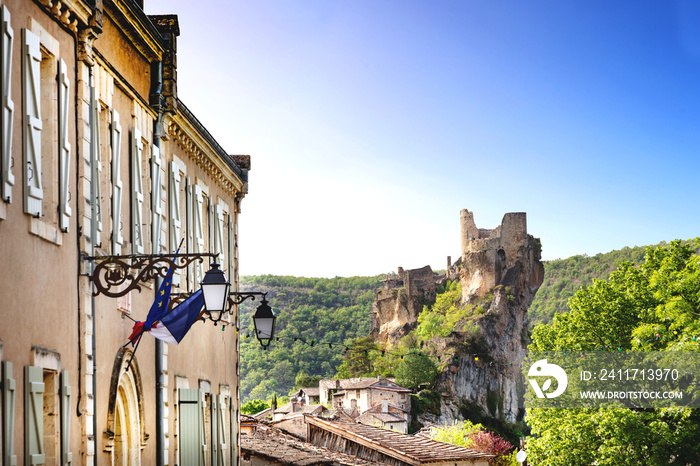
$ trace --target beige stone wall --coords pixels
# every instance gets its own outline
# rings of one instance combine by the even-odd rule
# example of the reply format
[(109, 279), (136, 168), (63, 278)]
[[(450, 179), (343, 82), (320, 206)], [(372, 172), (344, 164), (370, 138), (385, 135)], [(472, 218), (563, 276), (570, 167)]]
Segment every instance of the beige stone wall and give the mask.
[[(11, 361), (17, 388), (13, 448), (19, 464), (24, 463), (24, 366), (44, 367), (49, 390), (58, 397), (59, 373), (67, 369), (72, 393), (70, 412), (70, 446), (74, 464), (111, 464), (119, 447), (119, 433), (115, 431), (119, 409), (131, 409), (130, 433), (135, 440), (128, 455), (144, 464), (156, 463), (156, 400), (155, 339), (144, 334), (128, 373), (124, 373), (132, 348), (123, 349), (135, 320), (144, 320), (157, 292), (153, 282), (119, 299), (98, 295), (94, 300), (94, 348), (92, 286), (86, 275), (91, 263), (78, 258), (90, 255), (94, 245), (99, 255), (116, 253), (112, 246), (112, 158), (110, 134), (111, 112), (116, 110), (121, 118), (122, 136), (119, 162), (122, 184), (121, 233), (123, 237), (122, 254), (133, 253), (130, 158), (134, 128), (140, 131), (143, 150), (141, 167), (144, 199), (142, 210), (144, 253), (159, 252), (153, 241), (151, 190), (161, 190), (161, 242), (166, 253), (177, 247), (169, 241), (169, 162), (179, 162), (189, 182), (206, 188), (208, 201), (222, 208), (235, 224), (240, 201), (248, 187), (221, 159), (220, 151), (183, 112), (167, 116), (166, 128), (177, 127), (178, 135), (168, 134), (161, 142), (160, 186), (151, 186), (151, 167), (157, 111), (149, 105), (151, 62), (159, 59), (163, 46), (150, 30), (145, 32), (121, 1), (96, 2), (105, 10), (99, 19), (84, 2), (55, 3), (46, 9), (41, 1), (7, 0), (1, 3), (9, 10), (14, 34), (11, 96), (14, 103), (12, 150), (14, 182), (12, 203), (0, 202), (0, 344), (2, 361)], [(60, 231), (58, 220), (57, 154), (52, 153), (58, 124), (48, 116), (42, 129), (47, 163), (43, 164), (45, 185), (44, 215), (37, 219), (23, 212), (23, 152), (22, 30), (26, 28), (40, 37), (44, 56), (65, 61), (70, 79), (67, 130), (71, 147), (69, 204), (72, 211), (67, 231)], [(198, 322), (180, 345), (165, 345), (163, 357), (164, 379), (166, 464), (177, 464), (177, 388), (208, 386), (214, 395), (224, 394), (238, 416), (238, 340), (235, 328)], [(98, 117), (102, 170), (98, 181), (101, 191), (102, 232), (91, 238), (90, 150), (93, 134), (90, 125), (90, 73), (94, 76), (101, 111)], [(42, 81), (41, 90), (49, 108), (57, 108), (50, 79)], [(184, 179), (180, 189), (182, 227), (180, 236), (187, 234)], [(183, 270), (177, 292), (194, 291), (196, 285)], [(209, 224), (205, 218), (204, 252), (212, 251)], [(237, 283), (237, 264), (224, 268), (231, 282)], [(229, 231), (224, 229), (223, 247), (227, 258), (238, 256), (228, 250)], [(55, 453), (58, 439), (46, 436), (51, 456)], [(115, 390), (123, 392), (124, 407), (115, 407)], [(233, 444), (228, 420), (227, 445)], [(86, 41), (91, 26), (96, 39)], [(46, 398), (50, 410), (57, 399)]]

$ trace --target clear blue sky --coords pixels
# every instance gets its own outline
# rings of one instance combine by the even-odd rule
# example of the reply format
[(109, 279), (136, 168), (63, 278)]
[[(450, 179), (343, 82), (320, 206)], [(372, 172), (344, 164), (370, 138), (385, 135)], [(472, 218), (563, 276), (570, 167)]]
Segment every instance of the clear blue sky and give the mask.
[(219, 0), (198, 4), (189, 0), (144, 0), (147, 14), (179, 14), (181, 34), (178, 40), (178, 93), (182, 99), (230, 154), (251, 154), (250, 192), (243, 202), (240, 220), (240, 273), (331, 277), (385, 273), (399, 266), (444, 268), (447, 255), (459, 256), (459, 210), (474, 210), (477, 227), (495, 228), (505, 212), (527, 211), (529, 232), (542, 240), (544, 260), (699, 236), (700, 114), (700, 1), (370, 0)]

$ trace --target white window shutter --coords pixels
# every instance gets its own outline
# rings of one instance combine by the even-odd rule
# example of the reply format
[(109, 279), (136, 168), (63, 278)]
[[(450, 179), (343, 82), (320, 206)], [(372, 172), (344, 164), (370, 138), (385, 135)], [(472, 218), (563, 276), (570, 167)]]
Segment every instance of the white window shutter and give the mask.
[(14, 454), (14, 429), (15, 411), (16, 389), (16, 382), (13, 376), (13, 366), (11, 362), (5, 361), (2, 364), (3, 373), (2, 374), (2, 399), (3, 405), (2, 436), (4, 440), (5, 447), (2, 458), (2, 464), (12, 466), (17, 466), (17, 458)]
[[(190, 177), (185, 177), (185, 189), (186, 229), (187, 252), (190, 253), (194, 251), (193, 213), (194, 197), (194, 189), (190, 182)], [(194, 286), (192, 288), (194, 264), (190, 263), (187, 268), (187, 288), (188, 292), (194, 291)]]
[(121, 232), (122, 223), (121, 220), (121, 206), (123, 185), (120, 176), (120, 160), (121, 138), (121, 126), (119, 120), (119, 115), (116, 110), (112, 110), (111, 137), (112, 167), (112, 254), (117, 255), (121, 253), (121, 247), (123, 244), (123, 238)]
[(225, 252), (223, 240), (224, 238), (223, 234), (224, 222), (224, 213), (222, 205), (213, 205), (213, 221), (214, 225), (213, 230), (214, 248), (213, 252), (219, 254), (216, 261), (223, 266), (226, 264), (225, 259)]
[[(100, 105), (95, 94), (96, 90), (93, 83), (91, 90), (93, 94), (91, 111), (92, 115), (91, 141), (95, 148), (96, 179), (94, 180), (95, 198), (93, 202), (95, 202), (96, 220), (96, 228), (98, 232), (103, 232), (103, 226), (102, 205), (101, 184), (102, 161), (101, 152), (100, 119)], [(99, 245), (99, 240), (94, 242)]]
[(156, 254), (161, 252), (162, 206), (161, 166), (162, 164), (159, 147), (152, 145), (151, 170), (151, 179), (152, 183), (151, 190), (152, 218), (152, 253)]
[(204, 465), (209, 463), (206, 460), (208, 449), (206, 441), (206, 393), (200, 390), (199, 392), (200, 398), (200, 408), (199, 413), (200, 417), (199, 421), (200, 431), (201, 460), (200, 464)]
[(172, 160), (170, 163), (168, 192), (169, 200), (169, 233), (170, 235), (169, 240), (170, 250), (175, 251), (180, 242), (181, 230), (180, 201), (180, 194), (181, 176), (178, 164)]
[(13, 126), (14, 104), (11, 97), (12, 58), (13, 32), (10, 21), (10, 14), (8, 9), (3, 5), (0, 11), (1, 16), (0, 20), (2, 32), (1, 51), (2, 56), (0, 74), (2, 78), (2, 111), (1, 115), (2, 127), (2, 142), (0, 162), (0, 187), (2, 200), (8, 203), (12, 201), (12, 187), (15, 183), (14, 176), (12, 172), (12, 142)]
[(226, 397), (221, 394), (217, 395), (219, 408), (218, 411), (217, 434), (218, 444), (218, 464), (222, 466), (226, 466), (226, 452), (227, 450), (225, 413), (227, 412), (226, 407)]
[(234, 233), (232, 220), (233, 216), (229, 213), (227, 226), (228, 232), (228, 272), (229, 282), (233, 284), (235, 278), (233, 274), (234, 270), (233, 264), (234, 252)]
[(58, 89), (59, 121), (58, 120), (59, 133), (59, 227), (63, 232), (67, 232), (69, 228), (69, 222), (72, 211), (69, 203), (71, 146), (68, 135), (69, 101), (69, 97), (70, 81), (68, 77), (68, 70), (65, 62), (62, 58), (59, 62)]
[(71, 388), (69, 384), (69, 375), (68, 371), (63, 371), (61, 375), (61, 403), (60, 407), (61, 425), (61, 466), (72, 466), (72, 454), (70, 451), (70, 419), (71, 407), (70, 403), (71, 397)]
[(211, 465), (218, 466), (219, 451), (218, 430), (218, 420), (219, 416), (218, 409), (218, 404), (216, 401), (216, 395), (211, 394), (209, 395), (210, 403), (211, 422), (210, 425), (211, 437), (210, 441), (211, 447)]
[(24, 395), (25, 415), (25, 465), (41, 465), (45, 464), (45, 459), (43, 431), (43, 399), (45, 388), (43, 381), (43, 370), (41, 367), (29, 366), (25, 366), (25, 391)]
[[(196, 253), (204, 253), (204, 221), (203, 217), (204, 195), (202, 188), (197, 185), (193, 185), (193, 209), (193, 227), (194, 231), (193, 252)], [(194, 287), (197, 288), (201, 282), (202, 278), (202, 264), (197, 260), (194, 265)]]
[(143, 193), (142, 166), (143, 143), (141, 137), (141, 133), (135, 126), (132, 131), (131, 166), (131, 219), (132, 249), (133, 253), (144, 254), (143, 219), (143, 202), (144, 198)]
[(39, 37), (27, 29), (23, 29), (22, 59), (23, 65), (23, 125), (24, 183), (24, 212), (37, 217), (41, 217), (42, 209), (43, 191), (41, 177), (41, 138), (42, 124), (41, 113), (40, 74), (41, 54)]

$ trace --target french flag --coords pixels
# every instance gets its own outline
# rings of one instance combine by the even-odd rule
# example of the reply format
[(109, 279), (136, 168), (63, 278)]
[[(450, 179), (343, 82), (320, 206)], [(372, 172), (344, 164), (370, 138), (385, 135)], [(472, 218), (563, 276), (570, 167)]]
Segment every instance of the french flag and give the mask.
[(198, 290), (177, 306), (167, 312), (172, 282), (170, 274), (165, 280), (158, 293), (158, 297), (149, 311), (146, 321), (142, 322), (136, 322), (128, 341), (135, 345), (145, 332), (151, 333), (154, 337), (172, 344), (178, 344), (184, 337), (194, 323), (199, 319), (204, 303), (202, 289)]
[(200, 317), (204, 302), (202, 290), (200, 289), (191, 295), (184, 301), (174, 308), (150, 328), (149, 333), (155, 337), (168, 343), (177, 344), (182, 340), (191, 327)]

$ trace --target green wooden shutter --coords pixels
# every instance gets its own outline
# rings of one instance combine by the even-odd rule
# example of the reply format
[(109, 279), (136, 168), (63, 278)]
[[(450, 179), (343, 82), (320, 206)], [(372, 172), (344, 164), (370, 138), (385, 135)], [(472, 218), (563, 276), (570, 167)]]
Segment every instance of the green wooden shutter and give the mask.
[(61, 377), (61, 403), (60, 407), (61, 411), (61, 464), (64, 466), (72, 466), (72, 454), (70, 451), (70, 411), (71, 389), (69, 382), (69, 375), (68, 371), (63, 371)]
[(179, 464), (183, 466), (198, 466), (202, 465), (201, 458), (200, 428), (199, 424), (200, 420), (200, 392), (196, 389), (179, 389), (179, 452), (180, 460)]
[(14, 429), (16, 382), (12, 377), (13, 373), (13, 366), (11, 362), (4, 361), (3, 366), (2, 393), (3, 399), (3, 458), (3, 464), (9, 466), (17, 466), (17, 458), (14, 454)]
[(30, 466), (45, 464), (45, 457), (43, 441), (43, 399), (45, 388), (43, 381), (43, 370), (41, 367), (25, 366), (25, 391), (24, 395), (25, 413), (25, 465)]
[(14, 186), (15, 180), (12, 171), (12, 141), (14, 106), (11, 95), (12, 57), (13, 35), (13, 30), (10, 23), (10, 14), (8, 9), (3, 5), (0, 10), (1, 17), (0, 21), (2, 29), (1, 48), (0, 74), (2, 78), (2, 90), (1, 94), (2, 98), (2, 140), (1, 155), (0, 159), (1, 171), (0, 178), (1, 182), (0, 185), (2, 200), (8, 203), (12, 201), (12, 186)]

